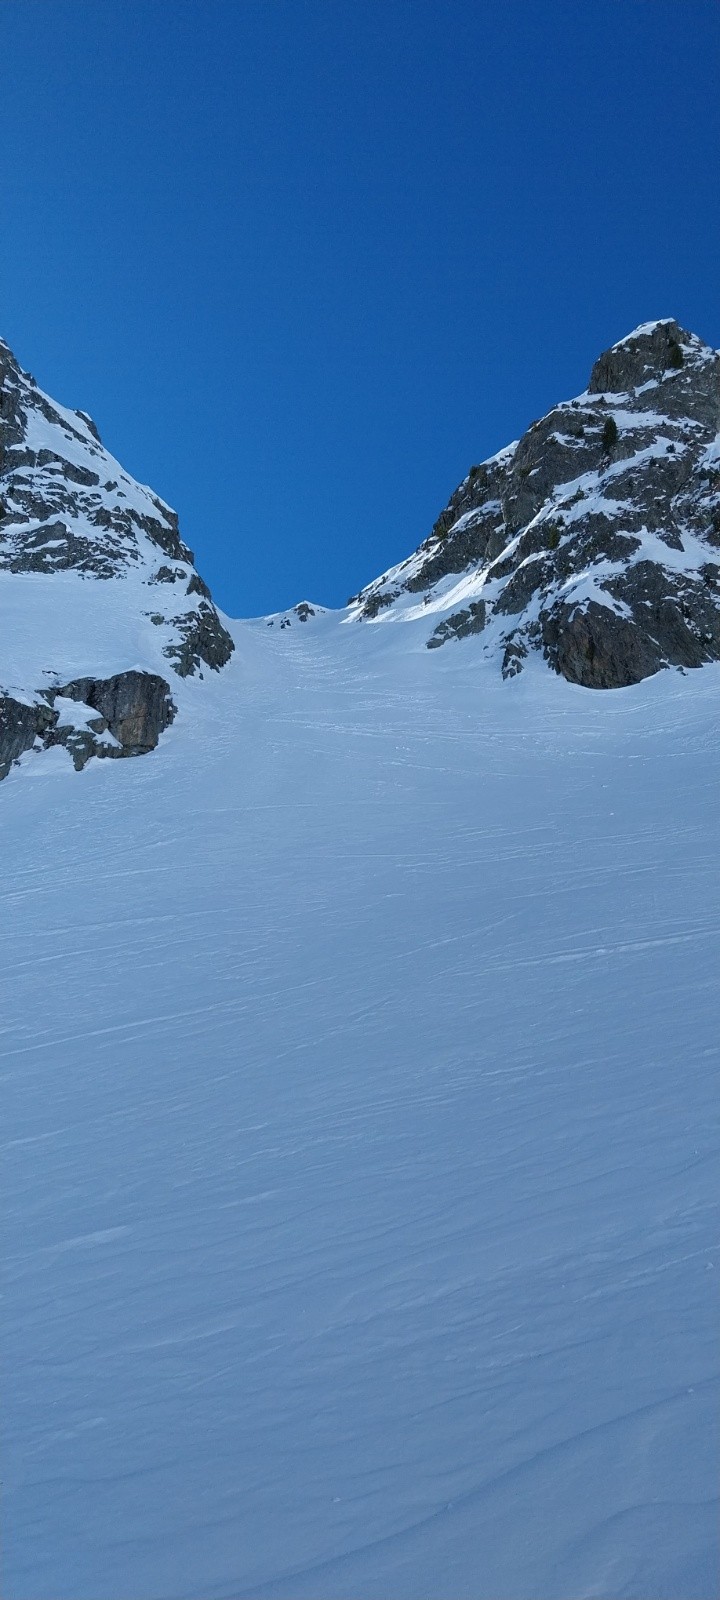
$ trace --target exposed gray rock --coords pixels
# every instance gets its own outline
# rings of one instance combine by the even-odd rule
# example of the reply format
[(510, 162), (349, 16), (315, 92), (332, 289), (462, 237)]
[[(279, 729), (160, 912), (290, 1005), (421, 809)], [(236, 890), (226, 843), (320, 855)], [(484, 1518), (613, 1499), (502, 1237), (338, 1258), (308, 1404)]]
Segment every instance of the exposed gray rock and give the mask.
[[(37, 667), (27, 667), (27, 650), (21, 651), (22, 669), (15, 664), (6, 629), (0, 626), (0, 678), (15, 686), (0, 692), (0, 777), (26, 749), (60, 744), (67, 748), (79, 768), (91, 757), (133, 756), (153, 750), (176, 710), (164, 672), (164, 657), (182, 678), (207, 666), (218, 670), (232, 655), (233, 643), (212, 602), (209, 589), (194, 567), (193, 553), (181, 538), (176, 514), (149, 489), (135, 482), (103, 447), (98, 430), (86, 413), (57, 406), (20, 367), (5, 344), (0, 340), (0, 557), (4, 603), (31, 612), (38, 594), (47, 605), (47, 586), (33, 581), (62, 574), (56, 614), (61, 627), (49, 630), (55, 645), (44, 640), (41, 622), (37, 624)], [(63, 684), (53, 669), (53, 647), (62, 661), (88, 662), (86, 639), (96, 634), (98, 616), (106, 617), (108, 630), (118, 626), (118, 661), (140, 655), (138, 670), (81, 676)], [(156, 585), (175, 586), (170, 609)], [(103, 660), (112, 652), (113, 638), (103, 637)], [(7, 587), (7, 574), (30, 580), (14, 586)], [(123, 584), (116, 596), (108, 597), (107, 584)]]
[(413, 557), (394, 570), (393, 579), (402, 578), (401, 584), (390, 589), (384, 588), (384, 580), (380, 580), (349, 600), (348, 604), (360, 603), (362, 617), (373, 619), (403, 591), (416, 592), (428, 589), (447, 576), (465, 571), (468, 567), (494, 558), (504, 546), (506, 535), (500, 494), (504, 471), (497, 461), (474, 467), (452, 496), (447, 507), (437, 519), (428, 538)]
[(76, 414), (85, 425), (98, 444), (102, 443), (100, 435), (97, 426), (89, 414), (81, 409), (77, 409)]
[[(417, 552), (354, 597), (360, 618), (375, 618), (419, 591), (442, 603), (453, 574), (473, 575), (474, 602), (447, 612), (426, 643), (432, 648), (482, 631), (482, 654), (499, 656), (504, 676), (516, 674), (531, 650), (540, 650), (556, 671), (587, 687), (614, 687), (634, 682), (666, 666), (689, 668), (720, 657), (720, 589), (712, 556), (720, 547), (720, 355), (672, 319), (644, 325), (598, 358), (587, 391), (530, 425), (522, 439), (467, 475)], [(506, 620), (516, 623), (508, 635)]]
[(426, 643), (428, 648), (437, 648), (451, 638), (461, 639), (481, 632), (485, 626), (486, 616), (485, 602), (472, 602), (469, 607), (458, 611), (438, 625)]
[(161, 676), (139, 671), (129, 671), (104, 679), (81, 678), (64, 685), (51, 693), (82, 704), (97, 712), (104, 725), (98, 732), (107, 728), (120, 745), (122, 756), (143, 755), (156, 747), (160, 734), (173, 720), (176, 711), (168, 684)]
[[(96, 426), (84, 412), (57, 407), (18, 364), (6, 345), (0, 340), (0, 570), (21, 574), (72, 572), (105, 581), (135, 573), (144, 584), (183, 582), (187, 598), (199, 597), (197, 606), (185, 610), (176, 625), (175, 651), (166, 651), (184, 675), (197, 670), (202, 662), (216, 667), (228, 659), (234, 645), (215, 611), (207, 585), (193, 569), (193, 553), (181, 538), (177, 515), (149, 489), (136, 483), (103, 448)], [(157, 556), (182, 564), (173, 568)]]
[(514, 632), (508, 636), (505, 642), (501, 669), (503, 678), (507, 679), (518, 675), (522, 669), (522, 665), (528, 654), (528, 645), (520, 632)]
[(199, 574), (193, 573), (187, 586), (186, 593), (189, 595), (194, 594), (198, 594), (211, 601), (211, 591)]
[(164, 653), (170, 660), (179, 676), (185, 677), (195, 672), (203, 663), (213, 670), (218, 670), (228, 663), (234, 649), (233, 640), (221, 622), (215, 609), (208, 601), (202, 600), (196, 610), (172, 619), (178, 638), (166, 647)]
[(675, 320), (668, 319), (655, 322), (647, 329), (640, 329), (602, 354), (593, 366), (588, 387), (590, 393), (627, 392), (650, 381), (662, 378), (666, 372), (682, 369), (684, 362), (683, 343), (686, 336)]
[[(159, 676), (139, 671), (129, 671), (104, 679), (84, 678), (40, 691), (31, 702), (24, 703), (8, 693), (0, 694), (0, 779), (5, 777), (14, 761), (27, 750), (61, 745), (68, 749), (79, 771), (92, 756), (122, 758), (145, 754), (155, 748), (161, 734), (173, 720), (176, 711), (168, 683)], [(68, 715), (68, 702), (80, 705), (86, 714), (79, 717)]]
[(174, 583), (187, 578), (187, 571), (183, 568), (173, 569), (163, 563), (157, 570), (148, 581), (152, 584)]
[(14, 761), (47, 733), (53, 726), (55, 719), (53, 711), (47, 703), (39, 699), (33, 702), (20, 701), (11, 694), (0, 691), (0, 780), (6, 777)]
[(651, 639), (638, 631), (633, 618), (621, 616), (593, 600), (582, 609), (568, 604), (557, 605), (543, 617), (542, 632), (547, 658), (557, 671), (570, 681), (587, 687), (600, 689), (627, 686), (655, 673), (661, 664), (661, 654)]
[[(40, 691), (29, 705), (8, 694), (0, 694), (0, 779), (4, 778), (19, 755), (31, 749), (49, 749), (57, 744), (66, 747), (79, 772), (93, 755), (118, 758), (127, 755), (145, 755), (156, 746), (161, 734), (171, 723), (176, 712), (168, 683), (151, 672), (118, 672), (111, 678), (81, 678)], [(83, 708), (84, 715), (69, 715), (69, 701)]]
[(363, 615), (369, 620), (373, 620), (379, 613), (383, 609), (391, 606), (393, 602), (401, 591), (399, 589), (392, 592), (381, 592), (370, 596), (365, 604), (363, 608)]

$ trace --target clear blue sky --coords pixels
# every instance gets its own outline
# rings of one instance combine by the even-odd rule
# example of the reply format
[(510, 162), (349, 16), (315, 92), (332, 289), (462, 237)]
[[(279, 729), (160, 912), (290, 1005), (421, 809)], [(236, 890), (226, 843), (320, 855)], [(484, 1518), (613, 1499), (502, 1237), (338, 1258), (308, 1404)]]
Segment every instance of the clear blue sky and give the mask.
[(22, 362), (57, 399), (92, 412), (111, 451), (173, 504), (219, 604), (238, 616), (278, 609), (306, 596), (333, 605), (418, 544), (467, 467), (507, 442), (558, 399), (582, 389), (594, 356), (641, 320), (671, 314), (720, 346), (720, 4), (714, 0), (266, 0), (0, 0), (0, 329)]

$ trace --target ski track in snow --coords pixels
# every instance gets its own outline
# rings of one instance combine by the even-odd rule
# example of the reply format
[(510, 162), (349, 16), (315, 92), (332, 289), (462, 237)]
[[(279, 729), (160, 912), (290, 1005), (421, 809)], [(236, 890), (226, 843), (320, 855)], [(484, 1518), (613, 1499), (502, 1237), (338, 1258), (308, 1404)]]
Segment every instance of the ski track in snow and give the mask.
[(237, 653), (223, 674), (195, 687), (153, 757), (73, 771), (63, 751), (27, 756), (0, 789), (4, 846), (0, 1062), (5, 1100), (5, 1577), (6, 1600), (301, 1600), (579, 1600), (706, 1600), (717, 1591), (717, 1066), (720, 951), (718, 669), (660, 677), (609, 695), (575, 689), (536, 665), (505, 685), (464, 646), (436, 653), (327, 616), (286, 630), (236, 624)]

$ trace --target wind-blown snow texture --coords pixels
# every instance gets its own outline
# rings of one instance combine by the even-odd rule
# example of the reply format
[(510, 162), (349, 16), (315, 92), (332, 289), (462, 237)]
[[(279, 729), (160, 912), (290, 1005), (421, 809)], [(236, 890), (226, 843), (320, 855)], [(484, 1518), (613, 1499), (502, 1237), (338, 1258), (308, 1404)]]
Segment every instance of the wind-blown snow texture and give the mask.
[[(143, 760), (95, 761), (75, 773), (67, 748), (26, 749), (0, 789), (3, 846), (0, 1039), (5, 1113), (4, 1579), (5, 1600), (580, 1600), (706, 1600), (717, 1592), (717, 975), (720, 968), (718, 664), (595, 695), (551, 672), (531, 647), (522, 672), (505, 683), (476, 626), (442, 650), (425, 648), (436, 618), (400, 597), (369, 621), (303, 604), (284, 616), (233, 625), (236, 650), (222, 671), (180, 675), (167, 648), (203, 635), (189, 559), (170, 556), (184, 599), (148, 619), (160, 561), (156, 534), (117, 514), (117, 546), (91, 520), (105, 502), (70, 503), (57, 544), (22, 522), (22, 496), (70, 495), (69, 455), (30, 460), (11, 367), (11, 499), (0, 535), (0, 684), (39, 703), (44, 680), (97, 696), (168, 672), (177, 714)], [(54, 706), (81, 742), (98, 708), (58, 692)], [(66, 427), (90, 451), (93, 429), (69, 412)], [(692, 567), (695, 548), (663, 546), (665, 559)], [(54, 409), (32, 384), (30, 411)]]
[(716, 1590), (717, 1204), (718, 892), (716, 829), (720, 757), (717, 667), (594, 696), (534, 666), (509, 684), (467, 651), (426, 652), (423, 632), (343, 627), (319, 614), (303, 626), (238, 625), (232, 663), (194, 693), (152, 757), (73, 771), (63, 750), (27, 755), (3, 787), (2, 1029), (5, 1109), (5, 1593), (10, 1600), (148, 1600), (225, 1597), (614, 1597), (705, 1599)]

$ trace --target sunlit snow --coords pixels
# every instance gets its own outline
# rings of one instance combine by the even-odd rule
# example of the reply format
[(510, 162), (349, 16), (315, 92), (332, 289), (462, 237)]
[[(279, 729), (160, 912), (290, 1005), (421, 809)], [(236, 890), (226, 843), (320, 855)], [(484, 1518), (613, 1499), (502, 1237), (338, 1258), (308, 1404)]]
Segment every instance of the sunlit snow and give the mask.
[[(236, 654), (223, 673), (173, 686), (180, 713), (152, 756), (73, 769), (65, 750), (29, 753), (1, 786), (5, 1227), (4, 1594), (8, 1600), (300, 1600), (619, 1600), (706, 1600), (717, 1591), (717, 1195), (719, 669), (661, 674), (633, 688), (593, 694), (556, 678), (539, 659), (506, 684), (472, 641), (428, 653), (427, 626), (369, 628), (328, 613), (284, 627), (236, 624)], [(143, 641), (120, 631), (112, 662), (79, 637), (47, 662), (59, 671), (130, 666)], [(40, 599), (78, 594), (69, 578), (24, 578)], [(18, 630), (16, 674), (42, 663)], [(112, 609), (124, 585), (86, 585)], [(111, 612), (95, 623), (98, 641), (112, 639)]]

